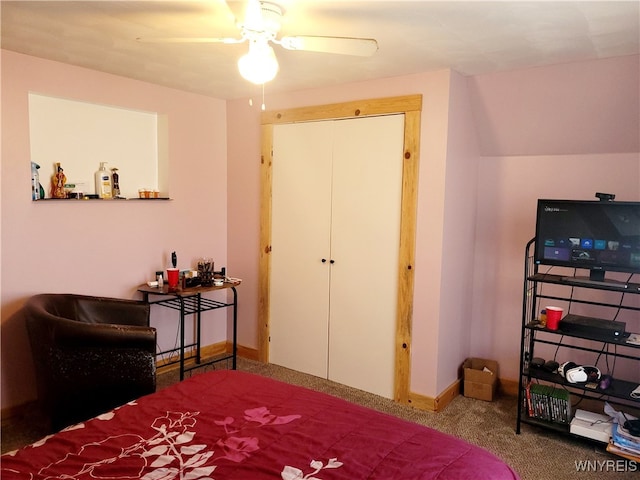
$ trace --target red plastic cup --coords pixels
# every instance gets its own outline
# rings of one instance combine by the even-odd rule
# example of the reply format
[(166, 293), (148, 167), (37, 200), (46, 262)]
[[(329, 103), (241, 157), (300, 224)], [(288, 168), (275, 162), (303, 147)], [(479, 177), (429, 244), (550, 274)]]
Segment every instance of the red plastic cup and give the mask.
[(167, 268), (167, 273), (168, 285), (170, 289), (176, 289), (178, 285), (179, 281), (179, 269), (177, 268)]
[(546, 309), (547, 320), (546, 323), (546, 328), (552, 330), (558, 330), (560, 321), (562, 317), (563, 312), (563, 308), (559, 307), (551, 306), (547, 306)]

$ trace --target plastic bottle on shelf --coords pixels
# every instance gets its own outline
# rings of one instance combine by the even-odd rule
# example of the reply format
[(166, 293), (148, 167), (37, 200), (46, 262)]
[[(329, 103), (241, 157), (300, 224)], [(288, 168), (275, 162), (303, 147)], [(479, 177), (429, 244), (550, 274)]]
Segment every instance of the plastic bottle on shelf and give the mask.
[(112, 198), (112, 181), (110, 172), (106, 168), (106, 162), (100, 162), (100, 168), (95, 174), (95, 183), (96, 193), (100, 199), (108, 199)]
[(540, 311), (539, 322), (540, 326), (545, 327), (546, 327), (547, 319), (547, 314), (546, 309), (544, 309)]
[(39, 175), (38, 169), (41, 167), (38, 164), (32, 161), (31, 164), (31, 174), (32, 196), (32, 200), (37, 200), (44, 197), (41, 197)]

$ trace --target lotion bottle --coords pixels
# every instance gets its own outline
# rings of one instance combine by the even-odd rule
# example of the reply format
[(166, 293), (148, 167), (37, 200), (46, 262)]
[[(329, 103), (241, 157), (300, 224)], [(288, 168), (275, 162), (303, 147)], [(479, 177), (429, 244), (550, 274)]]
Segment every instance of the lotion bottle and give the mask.
[(102, 199), (108, 199), (112, 198), (112, 191), (111, 174), (107, 171), (105, 166), (107, 162), (100, 162), (100, 168), (95, 174), (95, 182), (96, 194)]

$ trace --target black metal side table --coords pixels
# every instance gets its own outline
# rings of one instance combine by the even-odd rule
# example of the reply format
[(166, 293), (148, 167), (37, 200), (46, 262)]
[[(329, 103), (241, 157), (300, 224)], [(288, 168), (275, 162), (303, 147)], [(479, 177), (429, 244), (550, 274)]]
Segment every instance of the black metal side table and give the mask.
[[(180, 344), (179, 348), (180, 358), (180, 380), (184, 379), (185, 372), (208, 365), (231, 359), (233, 370), (237, 368), (237, 294), (236, 287), (242, 282), (234, 281), (232, 282), (225, 282), (222, 286), (198, 287), (182, 289), (170, 289), (166, 284), (162, 287), (150, 287), (146, 284), (139, 286), (137, 290), (141, 293), (146, 303), (158, 305), (180, 311)], [(201, 363), (201, 312), (228, 307), (233, 307), (233, 332), (232, 353), (223, 357), (219, 357), (205, 363)], [(196, 336), (195, 343), (185, 345), (185, 317), (192, 314), (196, 314)], [(231, 289), (233, 293), (233, 302), (227, 303), (203, 297), (203, 293), (226, 289)], [(195, 366), (185, 369), (185, 348), (196, 346)], [(156, 353), (159, 355), (175, 351), (175, 349)], [(151, 296), (159, 296), (159, 299), (150, 299)]]

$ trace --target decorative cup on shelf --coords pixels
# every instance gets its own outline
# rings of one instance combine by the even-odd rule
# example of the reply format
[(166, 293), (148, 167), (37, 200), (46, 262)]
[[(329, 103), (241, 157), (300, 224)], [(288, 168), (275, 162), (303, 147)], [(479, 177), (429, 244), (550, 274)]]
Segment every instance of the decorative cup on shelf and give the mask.
[(167, 271), (167, 280), (168, 286), (170, 290), (176, 290), (179, 283), (179, 269), (177, 268), (168, 268)]
[(551, 306), (546, 306), (546, 328), (550, 330), (558, 330), (560, 321), (562, 317), (563, 313), (563, 308), (559, 307)]
[(212, 259), (204, 257), (198, 260), (198, 275), (200, 278), (202, 286), (213, 286), (214, 268), (214, 263)]

